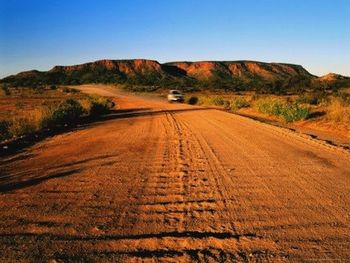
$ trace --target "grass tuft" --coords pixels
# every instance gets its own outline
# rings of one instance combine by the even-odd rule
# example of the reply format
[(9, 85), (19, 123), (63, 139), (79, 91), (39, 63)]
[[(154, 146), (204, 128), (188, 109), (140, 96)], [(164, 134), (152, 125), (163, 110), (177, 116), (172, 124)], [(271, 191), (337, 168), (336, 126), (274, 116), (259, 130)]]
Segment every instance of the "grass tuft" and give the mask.
[(215, 97), (210, 97), (209, 100), (209, 104), (211, 104), (217, 106), (223, 106), (225, 102), (225, 101), (222, 97), (218, 96), (213, 96)]
[(249, 102), (246, 99), (242, 98), (237, 98), (230, 101), (230, 108), (232, 111), (236, 111), (242, 108), (246, 108), (250, 106)]
[(346, 123), (350, 123), (350, 108), (349, 104), (348, 104), (341, 99), (337, 98), (333, 98), (327, 107), (325, 119), (329, 121), (335, 123), (341, 123), (345, 124)]

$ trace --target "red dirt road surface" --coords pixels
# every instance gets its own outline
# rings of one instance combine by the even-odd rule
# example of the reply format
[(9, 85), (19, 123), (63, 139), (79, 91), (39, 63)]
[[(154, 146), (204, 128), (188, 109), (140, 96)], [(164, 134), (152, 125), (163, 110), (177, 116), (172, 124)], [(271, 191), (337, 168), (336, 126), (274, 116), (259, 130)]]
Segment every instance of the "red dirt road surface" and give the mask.
[(348, 261), (350, 257), (350, 154), (344, 150), (300, 134), (225, 112), (180, 104), (169, 104), (163, 101), (123, 94), (109, 87), (91, 86), (84, 90), (115, 97), (121, 108), (115, 113), (98, 122), (86, 125), (70, 132), (49, 138), (14, 156), (3, 158), (0, 163), (0, 262), (29, 261), (64, 262), (68, 261), (117, 262), (276, 262), (310, 260)]

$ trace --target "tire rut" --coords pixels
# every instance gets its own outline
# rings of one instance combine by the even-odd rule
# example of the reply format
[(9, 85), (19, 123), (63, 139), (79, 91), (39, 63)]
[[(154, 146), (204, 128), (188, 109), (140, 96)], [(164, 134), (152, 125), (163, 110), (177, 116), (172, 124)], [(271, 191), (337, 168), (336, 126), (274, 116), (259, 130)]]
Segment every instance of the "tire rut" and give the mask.
[[(129, 240), (119, 241), (130, 246), (118, 252), (124, 254), (129, 260), (136, 261), (140, 258), (152, 258), (156, 253), (158, 261), (167, 257), (178, 260), (185, 258), (191, 261), (197, 259), (210, 260), (210, 253), (222, 256), (214, 258), (218, 260), (240, 260), (258, 255), (260, 258), (275, 259), (280, 257), (275, 251), (277, 246), (273, 241), (264, 239), (252, 233), (246, 233), (238, 234), (234, 222), (234, 217), (230, 215), (234, 210), (229, 201), (235, 197), (230, 195), (228, 176), (224, 168), (209, 146), (202, 137), (191, 130), (188, 124), (178, 119), (175, 114), (166, 113), (164, 120), (165, 135), (162, 139), (161, 146), (157, 151), (145, 188), (147, 190), (139, 200), (137, 212), (133, 217), (139, 218), (135, 225), (139, 226), (146, 225), (149, 234), (129, 236)], [(172, 249), (173, 253), (164, 253), (171, 250), (173, 242), (178, 243), (177, 250)], [(144, 244), (133, 252), (137, 246), (133, 240), (137, 238), (138, 244)], [(250, 251), (261, 251), (254, 255)], [(153, 249), (148, 248), (150, 242)], [(163, 254), (157, 252), (165, 250)], [(211, 249), (205, 246), (206, 242)]]

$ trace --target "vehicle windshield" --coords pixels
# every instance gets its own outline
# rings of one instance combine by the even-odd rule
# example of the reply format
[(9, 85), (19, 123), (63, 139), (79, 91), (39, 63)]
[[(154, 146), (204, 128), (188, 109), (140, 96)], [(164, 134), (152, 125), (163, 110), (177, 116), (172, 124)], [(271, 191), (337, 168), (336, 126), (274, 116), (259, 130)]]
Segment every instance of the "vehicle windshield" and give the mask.
[(173, 91), (169, 92), (172, 94), (181, 94), (181, 92), (175, 90)]

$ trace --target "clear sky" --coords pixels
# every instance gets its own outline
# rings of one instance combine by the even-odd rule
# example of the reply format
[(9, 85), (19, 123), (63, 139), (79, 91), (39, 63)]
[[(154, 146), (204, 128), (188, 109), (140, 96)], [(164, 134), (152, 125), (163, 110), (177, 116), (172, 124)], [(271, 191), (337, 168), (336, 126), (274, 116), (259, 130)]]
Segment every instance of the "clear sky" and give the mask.
[(163, 62), (179, 60), (252, 60), (271, 62), (283, 62), (301, 64), (313, 74), (320, 75), (330, 72), (334, 72), (350, 76), (350, 0), (164, 0), (0, 0), (0, 77), (30, 69), (47, 70), (56, 65), (67, 65), (83, 63), (105, 58), (116, 59), (143, 58), (153, 59)]

